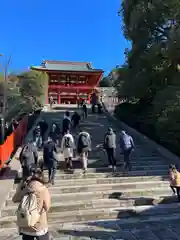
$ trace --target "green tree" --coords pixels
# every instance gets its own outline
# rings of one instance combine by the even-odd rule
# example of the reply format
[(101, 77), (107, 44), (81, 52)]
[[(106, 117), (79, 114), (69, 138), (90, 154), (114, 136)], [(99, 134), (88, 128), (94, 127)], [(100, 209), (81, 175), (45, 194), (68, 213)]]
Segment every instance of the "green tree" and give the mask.
[(48, 78), (46, 73), (32, 70), (30, 70), (30, 71), (22, 73), (20, 76), (20, 79), (19, 84), (21, 96), (25, 99), (26, 99), (29, 104), (31, 104), (33, 109), (35, 109), (41, 107), (45, 104), (45, 99), (47, 91), (48, 83)]
[(180, 138), (179, 130), (180, 112), (179, 106), (180, 78), (180, 73), (179, 69), (180, 59), (180, 0), (167, 0), (163, 1), (157, 0), (129, 0), (122, 2), (120, 14), (122, 15), (124, 36), (131, 42), (131, 48), (126, 53), (126, 67), (125, 74), (121, 73), (121, 77), (114, 84), (118, 91), (127, 95), (129, 99), (136, 99), (135, 105), (130, 102), (117, 107), (116, 111), (122, 116), (124, 121), (128, 120), (128, 123), (164, 144), (170, 146), (173, 151), (177, 151)]
[(111, 80), (107, 77), (105, 77), (100, 81), (99, 86), (102, 87), (112, 87), (113, 83), (112, 80)]

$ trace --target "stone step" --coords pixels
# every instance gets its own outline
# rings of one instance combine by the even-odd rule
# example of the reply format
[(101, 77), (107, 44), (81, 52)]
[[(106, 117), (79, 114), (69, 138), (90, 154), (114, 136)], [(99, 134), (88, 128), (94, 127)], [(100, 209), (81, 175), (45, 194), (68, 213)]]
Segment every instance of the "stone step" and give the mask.
[[(134, 195), (132, 194), (129, 196), (121, 196), (120, 192), (115, 192), (111, 193), (111, 191), (108, 191), (106, 196), (104, 193), (103, 198), (102, 198), (96, 194), (96, 197), (91, 197), (92, 193), (88, 193), (89, 198), (85, 199), (79, 199), (75, 201), (71, 199), (74, 197), (70, 193), (69, 200), (67, 195), (63, 195), (64, 197), (66, 196), (65, 202), (62, 200), (61, 202), (61, 195), (57, 194), (51, 194), (52, 199), (52, 206), (55, 205), (55, 207), (61, 205), (59, 206), (69, 205), (67, 204), (72, 205), (72, 201), (76, 207), (76, 203), (80, 205), (84, 202), (84, 204), (90, 201), (91, 203), (94, 202), (101, 201), (99, 202), (106, 201), (111, 201), (111, 200), (115, 201), (119, 201), (120, 207), (123, 203), (127, 205), (132, 203), (132, 204), (136, 206), (143, 205), (148, 205), (167, 204), (177, 202), (177, 197), (173, 195), (171, 191), (165, 191), (160, 189), (160, 191), (153, 191), (154, 195), (149, 195), (137, 196), (136, 191)], [(12, 202), (11, 198), (10, 198), (6, 200), (6, 208), (10, 207), (11, 208), (15, 207), (19, 204)], [(145, 192), (148, 194), (150, 193)]]
[[(162, 217), (168, 213), (169, 215), (174, 214), (179, 214), (180, 212), (179, 203), (172, 203), (174, 204), (169, 204), (154, 206), (142, 206), (128, 207), (124, 208), (124, 207), (100, 209), (86, 210), (74, 211), (70, 211), (54, 213), (49, 213), (48, 216), (48, 221), (50, 225), (54, 224), (55, 223), (76, 222), (89, 221), (93, 221), (111, 219), (123, 219), (127, 220), (129, 218), (139, 219), (140, 218), (146, 218), (149, 216), (157, 215)], [(2, 217), (0, 221), (0, 227), (8, 226), (16, 222), (16, 216), (9, 216), (7, 217)]]
[[(104, 199), (90, 200), (88, 199), (83, 201), (81, 200), (76, 201), (70, 200), (62, 203), (57, 201), (57, 202), (52, 201), (52, 205), (50, 211), (51, 212), (60, 212), (69, 211), (90, 209), (103, 208), (124, 207), (147, 205), (168, 204), (177, 202), (177, 197), (173, 196), (168, 197), (166, 196), (158, 196), (150, 197), (146, 196), (148, 197), (137, 198), (139, 197), (134, 197), (118, 199)], [(1, 216), (8, 216), (13, 215), (16, 213), (18, 205), (17, 203), (12, 203), (11, 205), (7, 205), (2, 212)]]
[[(169, 182), (167, 181), (149, 181), (145, 182), (138, 182), (122, 183), (118, 183), (98, 184), (94, 184), (81, 186), (81, 185), (68, 186), (54, 185), (49, 185), (49, 189), (51, 193), (68, 193), (87, 192), (96, 191), (94, 192), (100, 191), (115, 190), (124, 191), (124, 189), (131, 191), (132, 191), (135, 189), (142, 189), (144, 188), (144, 190), (152, 188), (168, 188), (169, 186)], [(16, 193), (14, 189), (14, 193), (12, 190), (12, 194)]]
[[(116, 177), (120, 177), (129, 176), (127, 177), (136, 176), (168, 176), (168, 171), (166, 170), (158, 170), (140, 171), (131, 171), (126, 174), (127, 173), (121, 172), (117, 172), (113, 173), (111, 169), (106, 169), (109, 171), (107, 172), (101, 172), (100, 169), (96, 168), (98, 169), (93, 169), (91, 172), (89, 168), (87, 172), (85, 175), (81, 169), (75, 169), (75, 171), (73, 174), (69, 173), (66, 173), (62, 171), (57, 171), (56, 175), (56, 179), (75, 179), (80, 178), (78, 179), (91, 178), (99, 178)], [(46, 176), (46, 173), (45, 174)]]
[[(72, 179), (58, 179), (56, 178), (55, 182), (55, 186), (68, 186), (81, 185), (81, 186), (94, 184), (98, 185), (99, 184), (103, 184), (122, 183), (130, 183), (141, 182), (152, 181), (156, 182), (163, 181), (164, 183), (168, 183), (169, 182), (167, 176), (136, 176), (132, 177), (113, 177), (95, 178), (90, 178)], [(17, 186), (17, 185), (16, 183), (14, 186), (14, 190)], [(47, 177), (47, 173), (45, 173), (46, 178)]]
[[(80, 240), (102, 239), (106, 240), (110, 239), (137, 240), (143, 239), (154, 240), (166, 239), (171, 240), (178, 240), (180, 231), (179, 229), (178, 216), (164, 216), (164, 220), (158, 217), (148, 217), (147, 220), (136, 222), (129, 218), (128, 223), (123, 224), (124, 220), (117, 220), (101, 221), (82, 223), (75, 223), (55, 224), (50, 226), (49, 229), (50, 234), (53, 240)], [(2, 228), (0, 231), (0, 239), (12, 239), (21, 240), (22, 236), (19, 236), (17, 228)]]
[[(115, 189), (108, 190), (102, 191), (102, 190), (90, 192), (86, 192), (66, 193), (61, 193), (57, 192), (55, 193), (50, 191), (52, 199), (52, 202), (57, 202), (61, 203), (72, 200), (76, 201), (81, 200), (83, 201), (89, 199), (93, 200), (98, 199), (103, 199), (112, 198), (119, 199), (127, 197), (137, 197), (150, 196), (148, 197), (155, 196), (172, 196), (172, 191), (171, 189), (167, 187), (162, 187), (156, 188), (152, 187), (154, 188), (149, 188), (146, 190), (145, 188), (141, 189), (125, 189), (121, 192), (118, 187), (115, 191)], [(12, 205), (12, 201), (10, 197), (6, 202), (6, 205)]]
[[(157, 170), (164, 171), (162, 170), (168, 171), (168, 166), (166, 165), (162, 165), (162, 164), (160, 165), (132, 165), (132, 171), (150, 171)], [(98, 171), (107, 172), (111, 171), (112, 170), (107, 167), (98, 167), (96, 168), (88, 168), (88, 171), (93, 172), (93, 171), (97, 171), (98, 168)], [(119, 166), (116, 168), (120, 170), (118, 171), (123, 171), (124, 167), (123, 166), (119, 167)]]
[[(156, 170), (156, 171), (158, 170), (163, 171), (161, 170), (168, 171), (168, 166), (166, 165), (160, 164), (162, 165), (145, 165), (141, 164), (139, 165), (132, 165), (132, 171), (151, 171)], [(113, 170), (111, 169), (107, 166), (103, 167), (105, 166), (99, 166), (99, 164), (97, 164), (97, 166), (94, 164), (88, 164), (91, 166), (88, 168), (88, 172), (98, 172), (96, 171), (103, 172), (110, 172)], [(121, 166), (117, 166), (117, 171), (123, 171), (124, 169), (123, 165)], [(80, 169), (75, 168), (75, 172), (76, 171), (78, 172)]]
[[(131, 161), (132, 166), (135, 166), (133, 167), (138, 166), (136, 167), (143, 166), (145, 167), (150, 166), (158, 166), (156, 167), (166, 166), (167, 170), (169, 165), (167, 163), (160, 161), (162, 160), (154, 161), (147, 161), (138, 159), (136, 160)], [(107, 161), (102, 163), (97, 160), (96, 161), (98, 162), (91, 163), (88, 165), (92, 168), (93, 167), (98, 167), (96, 166), (103, 167), (108, 167), (108, 163)], [(122, 161), (118, 161), (117, 159), (117, 166), (121, 166), (121, 165), (125, 163)], [(75, 163), (76, 165), (76, 162)]]

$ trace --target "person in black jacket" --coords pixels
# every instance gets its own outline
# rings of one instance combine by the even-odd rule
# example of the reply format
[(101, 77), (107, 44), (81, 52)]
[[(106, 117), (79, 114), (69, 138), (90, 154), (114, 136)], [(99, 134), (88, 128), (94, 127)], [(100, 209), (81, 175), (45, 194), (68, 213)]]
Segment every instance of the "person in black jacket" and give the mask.
[(80, 120), (81, 119), (79, 114), (77, 112), (73, 112), (75, 113), (73, 114), (71, 119), (73, 126), (74, 130), (79, 124)]
[(51, 126), (50, 134), (49, 134), (54, 142), (57, 143), (59, 135), (60, 135), (60, 129), (57, 123), (53, 122)]
[(63, 120), (62, 125), (62, 130), (63, 136), (69, 129), (70, 131), (71, 126), (71, 122), (69, 110), (68, 112), (67, 110)]
[(45, 134), (48, 129), (48, 124), (45, 122), (46, 121), (42, 119), (39, 123), (41, 134), (42, 138), (42, 142), (46, 141), (45, 140)]
[(55, 143), (52, 139), (51, 136), (49, 136), (47, 141), (44, 143), (43, 154), (44, 164), (45, 166), (48, 170), (49, 179), (49, 183), (52, 183), (54, 185), (55, 176), (57, 167), (58, 159), (57, 161), (56, 155), (58, 152), (57, 147)]

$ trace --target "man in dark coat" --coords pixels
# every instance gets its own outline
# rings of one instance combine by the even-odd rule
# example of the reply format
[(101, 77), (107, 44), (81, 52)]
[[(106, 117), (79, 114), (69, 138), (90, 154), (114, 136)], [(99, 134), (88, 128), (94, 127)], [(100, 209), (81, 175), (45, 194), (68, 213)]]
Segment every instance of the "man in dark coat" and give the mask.
[(54, 186), (55, 175), (57, 167), (57, 164), (58, 162), (56, 154), (58, 153), (57, 147), (55, 143), (50, 136), (49, 138), (48, 136), (48, 140), (44, 143), (43, 154), (44, 164), (45, 166), (48, 170), (49, 179), (49, 183), (52, 183)]
[(69, 129), (70, 131), (71, 126), (71, 122), (70, 113), (69, 111), (66, 111), (62, 124), (62, 130), (63, 136)]
[(45, 134), (48, 129), (48, 125), (45, 121), (45, 120), (42, 119), (39, 123), (41, 134), (43, 143), (45, 140)]

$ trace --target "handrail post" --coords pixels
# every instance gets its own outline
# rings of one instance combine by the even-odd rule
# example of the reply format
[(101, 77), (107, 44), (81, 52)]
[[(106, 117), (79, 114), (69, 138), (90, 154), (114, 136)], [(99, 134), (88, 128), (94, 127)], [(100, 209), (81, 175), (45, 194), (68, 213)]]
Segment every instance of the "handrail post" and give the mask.
[(0, 116), (0, 145), (2, 145), (4, 143), (5, 139), (5, 121), (3, 116), (1, 114)]

